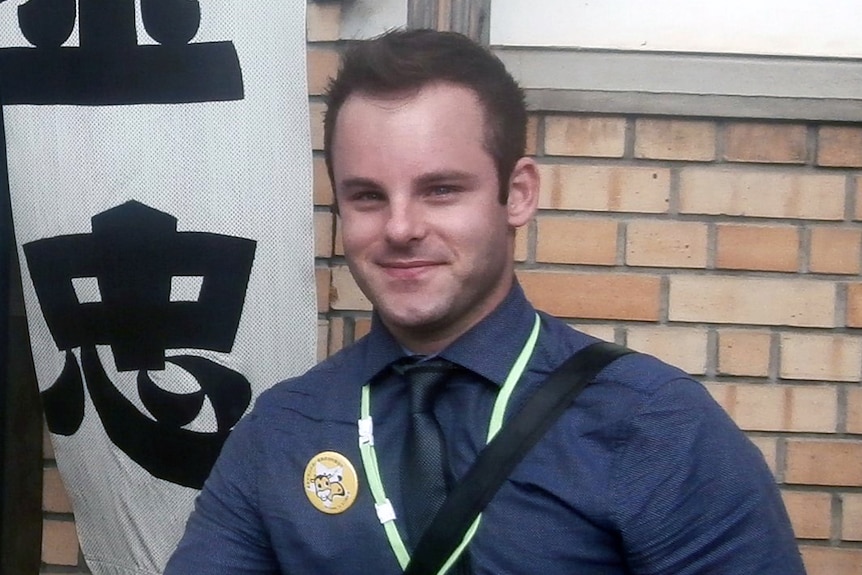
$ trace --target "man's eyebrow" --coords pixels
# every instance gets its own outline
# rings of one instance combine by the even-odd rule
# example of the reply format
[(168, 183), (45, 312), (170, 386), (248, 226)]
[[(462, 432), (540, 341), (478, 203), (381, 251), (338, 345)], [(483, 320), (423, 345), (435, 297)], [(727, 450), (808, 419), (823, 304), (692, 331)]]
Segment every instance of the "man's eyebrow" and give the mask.
[(373, 179), (360, 177), (351, 177), (336, 183), (338, 188), (346, 189), (367, 188), (381, 188), (380, 184)]
[(429, 185), (447, 182), (458, 181), (462, 182), (475, 180), (477, 176), (473, 173), (465, 171), (455, 170), (445, 170), (424, 174), (417, 179), (417, 183), (421, 185)]
[[(421, 186), (425, 186), (449, 182), (467, 182), (475, 180), (477, 176), (473, 173), (468, 171), (454, 170), (443, 170), (426, 173), (420, 176), (415, 183)], [(347, 178), (338, 182), (338, 188), (346, 190), (362, 188), (374, 188), (378, 189), (382, 188), (382, 184), (371, 178), (357, 176)]]

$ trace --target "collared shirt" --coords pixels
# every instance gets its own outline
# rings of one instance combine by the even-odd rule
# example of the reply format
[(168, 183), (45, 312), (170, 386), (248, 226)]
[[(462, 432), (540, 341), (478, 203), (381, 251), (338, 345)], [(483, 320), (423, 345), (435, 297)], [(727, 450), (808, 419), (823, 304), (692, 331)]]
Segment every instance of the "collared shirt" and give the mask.
[[(526, 456), (483, 512), (481, 524), (468, 550), (475, 575), (524, 574), (802, 575), (804, 571), (790, 524), (773, 479), (760, 453), (699, 384), (677, 369), (644, 354), (630, 354), (605, 369)], [(377, 517), (362, 465), (357, 438), (361, 386), (371, 382), (375, 442), (382, 480), (397, 514), (404, 498), (423, 494), (400, 491), (398, 473), (407, 415), (407, 384), (388, 366), (405, 353), (376, 317), (368, 336), (297, 378), (283, 382), (261, 395), (253, 411), (236, 426), (202, 492), (165, 575), (281, 573), (295, 575), (392, 575), (402, 572)], [(516, 284), (503, 304), (439, 354), (464, 368), (436, 400), (435, 413), (443, 431), (453, 474), (461, 477), (484, 445), (491, 410), (499, 390), (528, 337), (536, 313)], [(337, 514), (321, 513), (306, 498), (303, 476), (307, 463), (324, 450), (339, 452), (357, 468), (360, 484), (354, 505)], [(509, 404), (508, 414), (515, 412), (535, 388), (572, 353), (596, 340), (542, 313), (537, 346)]]

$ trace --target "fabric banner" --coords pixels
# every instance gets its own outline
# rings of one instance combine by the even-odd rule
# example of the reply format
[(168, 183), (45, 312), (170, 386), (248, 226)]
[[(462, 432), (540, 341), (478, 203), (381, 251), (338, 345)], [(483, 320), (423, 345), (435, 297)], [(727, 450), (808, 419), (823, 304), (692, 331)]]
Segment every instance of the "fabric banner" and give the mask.
[(313, 267), (311, 161), (305, 63), (305, 2), (267, 0), (0, 0), (0, 97), (3, 105), (10, 195), (37, 378), (60, 473), (71, 496), (82, 551), (93, 574), (160, 573), (183, 530), (194, 499), (232, 426), (265, 387), (308, 368), (315, 360), (316, 312)]

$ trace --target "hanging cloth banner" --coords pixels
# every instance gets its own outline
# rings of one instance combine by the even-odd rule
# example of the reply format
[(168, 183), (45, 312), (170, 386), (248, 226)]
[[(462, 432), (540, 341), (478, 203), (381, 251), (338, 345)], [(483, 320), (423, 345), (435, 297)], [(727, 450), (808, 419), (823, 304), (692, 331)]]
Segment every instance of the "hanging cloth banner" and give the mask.
[(159, 574), (180, 537), (195, 498), (231, 428), (264, 389), (309, 367), (315, 360), (316, 320), (312, 234), (311, 160), (305, 62), (305, 2), (271, 0), (0, 0), (0, 99), (4, 116), (10, 195), (35, 367), (58, 467), (71, 498), (83, 554), (93, 574)]

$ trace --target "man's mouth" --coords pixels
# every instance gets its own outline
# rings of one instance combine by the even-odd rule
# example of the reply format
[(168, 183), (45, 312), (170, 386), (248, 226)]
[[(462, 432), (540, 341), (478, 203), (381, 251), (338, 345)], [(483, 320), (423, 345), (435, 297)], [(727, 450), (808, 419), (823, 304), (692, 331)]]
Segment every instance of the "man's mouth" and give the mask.
[(442, 265), (440, 262), (429, 260), (389, 260), (378, 263), (379, 265), (386, 273), (392, 277), (400, 279), (414, 279), (426, 272)]

